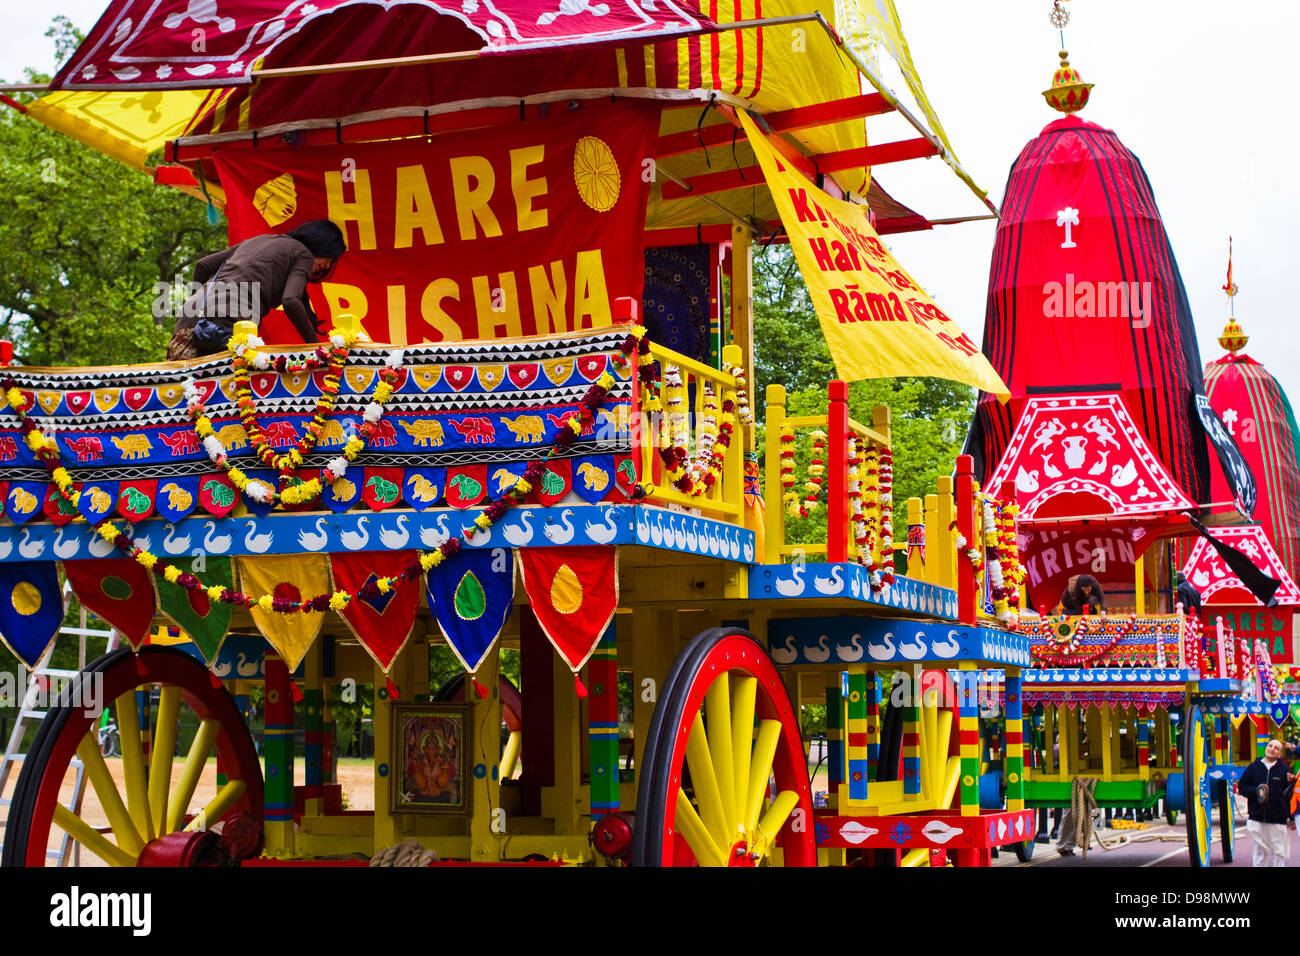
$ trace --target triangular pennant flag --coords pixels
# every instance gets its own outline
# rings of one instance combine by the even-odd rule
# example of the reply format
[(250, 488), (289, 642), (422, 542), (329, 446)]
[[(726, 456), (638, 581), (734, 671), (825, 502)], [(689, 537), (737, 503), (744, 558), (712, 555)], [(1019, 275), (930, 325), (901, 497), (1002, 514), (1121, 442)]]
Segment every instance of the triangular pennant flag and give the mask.
[[(234, 559), (243, 590), (255, 599), (265, 595), (289, 601), (307, 600), (319, 595), (332, 593), (329, 563), (325, 555), (242, 557)], [(284, 660), (290, 671), (296, 670), (322, 626), (324, 614), (317, 612), (297, 612), (283, 613), (263, 610), (258, 604), (249, 608), (253, 621), (266, 639)]]
[(577, 466), (573, 483), (573, 490), (585, 501), (594, 504), (603, 500), (614, 486), (614, 460), (612, 454), (586, 457)]
[(587, 546), (554, 548), (524, 548), (517, 551), (522, 579), (534, 613), (541, 627), (568, 667), (576, 675), (596, 647), (618, 606), (617, 556), (613, 546)]
[[(155, 575), (154, 580), (160, 610), (189, 636), (210, 665), (215, 662), (234, 613), (233, 604), (212, 600), (205, 591), (191, 591)], [(205, 561), (205, 567), (200, 577), (205, 588), (218, 587), (234, 591), (233, 565), (230, 558), (208, 556)]]
[(406, 470), (403, 491), (405, 501), (417, 510), (426, 510), (434, 506), (443, 495), (445, 487), (445, 468), (412, 468)]
[(495, 644), (513, 609), (514, 587), (514, 558), (510, 549), (497, 548), (478, 550), (461, 550), (428, 573), (426, 584), (430, 609), (446, 637), (450, 647), (470, 674), (476, 673)]
[(1283, 583), (1261, 571), (1252, 559), (1246, 554), (1213, 536), (1194, 516), (1188, 515), (1189, 520), (1192, 525), (1210, 544), (1251, 593), (1265, 606), (1275, 606), (1274, 595)]
[(615, 479), (618, 491), (629, 498), (634, 494), (638, 477), (636, 460), (633, 456), (625, 455), (615, 455)]
[(506, 492), (511, 490), (523, 476), (527, 468), (527, 463), (521, 462), (511, 464), (491, 465), (488, 483), (488, 497), (494, 500), (500, 499)]
[(341, 552), (332, 554), (330, 560), (335, 587), (356, 596), (339, 614), (382, 670), (387, 672), (409, 637), (414, 625), (420, 601), (420, 592), (417, 580), (401, 582), (384, 593), (377, 590), (377, 578), (398, 576), (417, 562), (418, 551)]
[(90, 524), (97, 525), (111, 514), (115, 506), (119, 486), (117, 482), (92, 482), (83, 485), (78, 502), (78, 509)]
[(328, 481), (323, 482), (322, 502), (332, 511), (336, 513), (344, 513), (351, 509), (361, 496), (361, 486), (362, 476), (354, 469), (350, 469), (349, 474), (332, 482)]
[(81, 603), (115, 628), (138, 650), (149, 635), (154, 614), (154, 590), (151, 583), (152, 574), (132, 558), (111, 558), (113, 559), (67, 561), (63, 565), (67, 579)]
[(362, 489), (362, 499), (371, 510), (381, 511), (400, 503), (402, 499), (403, 470), (399, 468), (366, 468), (364, 472), (364, 481)]
[(61, 526), (72, 521), (77, 514), (77, 509), (61, 493), (57, 486), (51, 484), (47, 488), (43, 509), (45, 515), (54, 525)]
[(572, 487), (572, 462), (568, 459), (553, 460), (547, 462), (540, 481), (534, 486), (533, 494), (542, 505), (549, 506), (557, 503), (567, 496)]
[(449, 468), (445, 496), (449, 505), (456, 508), (465, 509), (481, 501), (487, 494), (487, 469), (485, 465), (473, 465), (459, 468)]
[(171, 522), (175, 522), (191, 513), (198, 505), (200, 479), (195, 476), (160, 481), (155, 502), (158, 513)]
[[(249, 512), (258, 517), (266, 517), (276, 506), (276, 502), (272, 500), (259, 501), (248, 493), (248, 486), (245, 487), (242, 499)], [(278, 478), (274, 471), (267, 470), (247, 471), (250, 482), (255, 481), (274, 489), (278, 487)]]
[(209, 513), (216, 517), (223, 517), (232, 512), (239, 500), (239, 493), (232, 480), (226, 474), (215, 474), (201, 478), (199, 485), (199, 503)]
[(41, 512), (46, 490), (46, 482), (17, 481), (10, 484), (5, 501), (5, 512), (15, 524), (22, 524)]
[(56, 562), (23, 561), (0, 564), (0, 640), (29, 668), (34, 668), (45, 651), (56, 638), (64, 616)]
[(118, 513), (132, 523), (137, 523), (153, 513), (157, 486), (157, 480), (138, 480), (121, 483), (118, 496)]

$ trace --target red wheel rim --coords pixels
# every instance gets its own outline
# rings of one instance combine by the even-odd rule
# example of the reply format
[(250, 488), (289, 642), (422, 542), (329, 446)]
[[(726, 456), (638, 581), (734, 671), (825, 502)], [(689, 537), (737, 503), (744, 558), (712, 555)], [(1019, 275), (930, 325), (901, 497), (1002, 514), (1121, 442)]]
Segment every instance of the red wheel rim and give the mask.
[[(227, 814), (243, 811), (260, 821), (263, 816), (263, 785), (261, 768), (248, 730), (227, 691), (214, 687), (209, 671), (185, 653), (169, 649), (146, 647), (137, 655), (126, 654), (103, 671), (103, 699), (106, 705), (130, 690), (153, 684), (176, 686), (181, 690), (181, 700), (201, 719), (216, 719), (220, 725), (215, 744), (218, 759), (230, 777), (245, 781), (246, 789)], [(27, 824), (25, 866), (44, 866), (53, 818), (63, 782), (79, 743), (96, 724), (102, 711), (88, 715), (83, 708), (68, 708), (61, 729), (43, 766)]]
[[(703, 657), (686, 690), (686, 699), (681, 719), (672, 738), (668, 791), (664, 796), (664, 827), (657, 854), (663, 866), (694, 865), (696, 859), (676, 826), (676, 793), (682, 782), (685, 754), (695, 717), (703, 706), (707, 691), (723, 673), (746, 675), (757, 679), (755, 715), (759, 720), (776, 719), (782, 725), (772, 768), (777, 792), (791, 790), (798, 796), (796, 806), (780, 830), (775, 844), (781, 847), (785, 866), (816, 866), (816, 851), (810, 786), (801, 737), (795, 715), (779, 673), (766, 652), (751, 638), (737, 633), (720, 638)], [(802, 825), (798, 832), (793, 828), (801, 810)]]

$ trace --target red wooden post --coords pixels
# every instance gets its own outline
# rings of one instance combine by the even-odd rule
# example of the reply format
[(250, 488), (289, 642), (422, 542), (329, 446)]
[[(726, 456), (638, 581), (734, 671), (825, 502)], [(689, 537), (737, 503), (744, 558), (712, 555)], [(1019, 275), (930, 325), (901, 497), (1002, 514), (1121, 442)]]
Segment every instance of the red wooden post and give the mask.
[(620, 297), (615, 299), (613, 310), (613, 320), (615, 324), (635, 323), (639, 317), (639, 309), (640, 303), (634, 297)]
[(827, 483), (827, 559), (831, 562), (846, 562), (848, 558), (848, 540), (850, 521), (849, 503), (847, 494), (848, 462), (847, 446), (849, 433), (847, 399), (847, 383), (835, 379), (828, 384), (828, 398)]
[(12, 364), (13, 354), (13, 343), (9, 340), (0, 340), (0, 366), (7, 366)]
[[(955, 507), (958, 534), (966, 541), (965, 549), (980, 548), (980, 542), (975, 541), (975, 508), (973, 458), (968, 455), (961, 455), (957, 457), (954, 487)], [(959, 554), (957, 564), (958, 602), (958, 618), (963, 624), (972, 625), (976, 623), (977, 596), (974, 567), (965, 554)]]

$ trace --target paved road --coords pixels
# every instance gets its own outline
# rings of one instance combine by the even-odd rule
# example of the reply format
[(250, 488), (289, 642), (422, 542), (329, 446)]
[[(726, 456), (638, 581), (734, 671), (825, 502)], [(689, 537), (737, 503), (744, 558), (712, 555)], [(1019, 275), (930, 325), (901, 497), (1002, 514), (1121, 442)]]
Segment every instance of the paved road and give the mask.
[[(1069, 868), (1074, 867), (1189, 867), (1186, 843), (1186, 832), (1181, 814), (1175, 827), (1168, 826), (1162, 818), (1156, 822), (1148, 822), (1146, 830), (1126, 830), (1099, 829), (1095, 832), (1108, 844), (1126, 836), (1130, 843), (1110, 850), (1099, 848), (1095, 838), (1086, 860), (1078, 850), (1070, 857), (1062, 857), (1056, 851), (1055, 843), (1037, 844), (1030, 862), (1020, 863), (1013, 852), (1001, 852), (993, 862), (998, 866)], [(1234, 862), (1224, 865), (1219, 838), (1219, 819), (1215, 811), (1212, 830), (1211, 866), (1250, 867), (1253, 847), (1252, 839), (1246, 830), (1244, 815), (1237, 817)], [(1300, 841), (1293, 830), (1291, 834), (1291, 865), (1300, 867)]]

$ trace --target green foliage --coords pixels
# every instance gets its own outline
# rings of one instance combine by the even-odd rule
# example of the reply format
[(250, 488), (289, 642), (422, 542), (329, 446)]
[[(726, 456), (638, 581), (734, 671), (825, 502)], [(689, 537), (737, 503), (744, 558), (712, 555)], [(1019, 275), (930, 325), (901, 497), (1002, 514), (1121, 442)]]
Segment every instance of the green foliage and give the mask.
[[(107, 365), (161, 360), (174, 323), (170, 315), (154, 318), (155, 284), (172, 282), (178, 273), (188, 281), (193, 262), (206, 253), (226, 246), (224, 228), (208, 225), (204, 207), (189, 196), (154, 184), (151, 178), (36, 122), (29, 116), (7, 108), (0, 111), (0, 303), (0, 335), (13, 340), (19, 362), (36, 365)], [(66, 17), (58, 17), (48, 35), (55, 37), (60, 57), (66, 56), (80, 39)], [(27, 70), (30, 81), (45, 82), (49, 77)]]
[[(894, 466), (894, 537), (899, 544), (905, 541), (906, 499), (932, 493), (938, 476), (951, 474), (972, 418), (976, 393), (966, 385), (928, 377), (863, 380), (849, 384), (849, 415), (869, 427), (875, 405), (890, 407)], [(835, 368), (790, 248), (776, 247), (755, 256), (755, 373), (761, 397), (769, 384), (783, 384), (787, 390), (787, 413), (792, 416), (826, 414), (828, 382), (836, 377)], [(825, 511), (820, 510), (805, 518), (787, 518), (787, 539), (809, 543), (825, 542)], [(796, 436), (796, 491), (803, 495), (812, 443), (807, 430)], [(760, 399), (756, 412), (764, 407)]]

